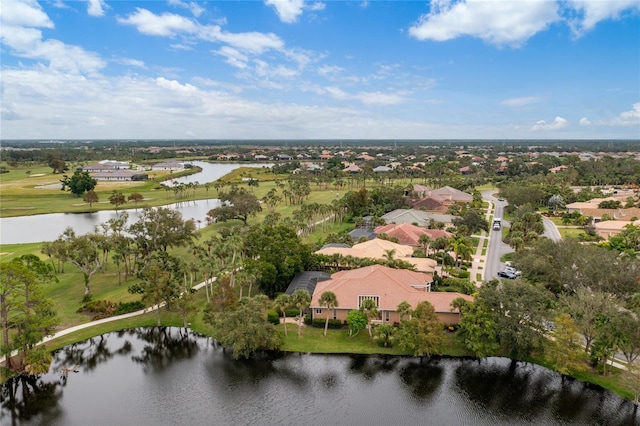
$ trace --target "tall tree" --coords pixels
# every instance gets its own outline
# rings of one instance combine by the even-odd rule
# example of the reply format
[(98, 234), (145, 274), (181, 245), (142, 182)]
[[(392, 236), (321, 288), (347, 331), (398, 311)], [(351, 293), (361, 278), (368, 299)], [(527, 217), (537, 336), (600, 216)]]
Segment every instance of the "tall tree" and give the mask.
[(308, 268), (311, 264), (311, 252), (310, 247), (304, 244), (294, 230), (282, 225), (274, 226), (254, 226), (247, 234), (245, 240), (247, 257), (249, 260), (245, 266), (254, 270), (257, 277), (260, 290), (269, 296), (274, 297), (277, 293), (285, 291), (287, 286), (296, 274)]
[(97, 193), (93, 190), (90, 190), (85, 193), (83, 197), (83, 201), (89, 204), (90, 208), (91, 208), (93, 203), (97, 203), (99, 201), (99, 197)]
[(377, 305), (374, 299), (368, 298), (363, 300), (360, 305), (359, 310), (364, 314), (368, 321), (368, 330), (370, 338), (373, 338), (372, 331), (372, 325), (371, 321), (378, 317), (379, 310)]
[[(47, 371), (50, 360), (50, 354), (35, 350), (35, 345), (45, 336), (51, 333), (57, 322), (52, 302), (43, 295), (41, 288), (42, 276), (36, 272), (21, 259), (16, 259), (12, 261), (0, 263), (0, 325), (2, 329), (2, 343), (1, 350), (7, 361), (5, 366), (17, 372), (26, 371), (30, 374), (41, 374)], [(9, 354), (15, 349), (19, 350), (21, 358), (15, 362), (9, 358)], [(45, 363), (32, 364), (31, 369), (27, 366), (37, 358), (43, 359)]]
[(159, 252), (151, 255), (140, 269), (138, 276), (142, 282), (134, 284), (129, 287), (129, 292), (132, 293), (142, 294), (142, 302), (157, 306), (157, 326), (161, 326), (161, 317), (160, 313), (162, 304), (172, 304), (181, 294), (180, 282), (183, 277), (183, 264), (181, 260), (164, 252)]
[(585, 358), (581, 343), (577, 325), (573, 319), (567, 313), (561, 313), (555, 316), (554, 321), (555, 328), (553, 334), (549, 340), (545, 351), (551, 360), (553, 366), (556, 371), (563, 375), (567, 375), (573, 371), (577, 371), (582, 369)]
[(255, 298), (249, 298), (235, 307), (222, 312), (209, 311), (204, 320), (214, 328), (213, 335), (224, 347), (233, 347), (233, 358), (248, 358), (260, 350), (274, 350), (279, 348), (282, 342), (274, 326), (267, 321), (264, 305), (261, 301)]
[(144, 196), (142, 194), (135, 192), (131, 194), (130, 194), (127, 199), (129, 201), (133, 201), (135, 204), (137, 210), (138, 204), (139, 202), (143, 200), (144, 200)]
[(109, 200), (111, 204), (115, 205), (116, 212), (118, 210), (118, 206), (126, 203), (126, 199), (124, 195), (121, 191), (115, 190), (113, 190), (111, 196), (110, 194)]
[(293, 305), (299, 309), (298, 326), (298, 337), (302, 336), (301, 335), (301, 331), (303, 320), (304, 311), (309, 307), (311, 301), (311, 297), (306, 289), (296, 289), (291, 296), (291, 301)]
[(188, 245), (195, 237), (195, 225), (192, 219), (184, 221), (180, 212), (168, 208), (160, 207), (155, 209), (148, 208), (144, 208), (141, 213), (137, 222), (131, 225), (128, 230), (133, 236), (134, 240), (143, 254), (147, 255), (155, 251), (166, 251), (170, 247)]
[(460, 319), (460, 328), (458, 335), (468, 349), (476, 356), (481, 358), (498, 354), (500, 347), (498, 337), (498, 326), (497, 321), (487, 305), (482, 300), (480, 294), (476, 299), (465, 308), (464, 313)]
[(81, 271), (83, 275), (85, 288), (83, 300), (88, 301), (91, 297), (90, 282), (93, 276), (101, 268), (101, 258), (98, 252), (98, 246), (95, 234), (88, 234), (77, 236), (70, 227), (62, 235), (66, 235), (65, 246), (66, 244), (67, 261), (73, 265)]
[[(505, 280), (500, 283), (492, 281), (479, 288), (480, 302), (486, 305), (486, 310), (495, 322), (498, 341), (503, 348), (514, 358), (519, 359), (530, 355), (532, 351), (542, 348), (551, 322), (551, 315), (552, 299), (550, 293), (543, 288), (518, 280)], [(463, 319), (468, 315), (464, 314)]]
[(401, 321), (397, 339), (400, 347), (411, 352), (415, 356), (421, 357), (426, 356), (430, 356), (441, 351), (444, 338), (444, 329), (432, 305), (428, 301), (423, 301), (418, 304), (412, 312), (411, 319)]
[(338, 301), (336, 295), (330, 291), (326, 291), (321, 294), (319, 301), (320, 305), (326, 307), (326, 313), (325, 324), (324, 335), (326, 338), (330, 314), (329, 316), (330, 310), (336, 308), (338, 305)]
[(283, 325), (285, 334), (288, 338), (288, 334), (286, 326), (286, 310), (290, 308), (292, 305), (291, 299), (289, 295), (285, 293), (280, 293), (276, 298), (273, 304), (273, 307), (277, 312), (282, 313), (283, 321)]
[(74, 196), (78, 197), (82, 196), (85, 192), (93, 190), (98, 184), (97, 180), (91, 177), (88, 172), (84, 172), (80, 170), (76, 170), (72, 176), (63, 175), (63, 179), (59, 180), (62, 184), (61, 190), (64, 191), (68, 189)]
[(254, 216), (262, 210), (258, 198), (253, 194), (241, 187), (234, 186), (227, 192), (220, 192), (219, 198), (223, 205), (210, 210), (207, 214), (211, 219), (222, 222), (234, 219), (241, 220), (246, 226), (249, 217)]

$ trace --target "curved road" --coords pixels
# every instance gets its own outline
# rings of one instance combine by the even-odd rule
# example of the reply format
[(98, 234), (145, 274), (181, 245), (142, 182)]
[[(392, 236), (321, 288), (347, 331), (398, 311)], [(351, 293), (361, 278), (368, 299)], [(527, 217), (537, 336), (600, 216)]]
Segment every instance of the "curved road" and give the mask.
[[(502, 230), (498, 231), (493, 230), (490, 223), (489, 243), (488, 246), (485, 267), (484, 280), (488, 281), (497, 277), (497, 273), (506, 267), (500, 260), (503, 255), (513, 251), (510, 246), (502, 242)], [(495, 207), (494, 214), (494, 218), (503, 218), (504, 207), (508, 204), (506, 201), (500, 201), (493, 195), (498, 191), (496, 190), (483, 191), (482, 195), (484, 200), (493, 203)], [(545, 231), (542, 235), (555, 241), (560, 241), (561, 237), (557, 228), (551, 220), (542, 216)], [(502, 226), (507, 226), (510, 224), (502, 220)]]

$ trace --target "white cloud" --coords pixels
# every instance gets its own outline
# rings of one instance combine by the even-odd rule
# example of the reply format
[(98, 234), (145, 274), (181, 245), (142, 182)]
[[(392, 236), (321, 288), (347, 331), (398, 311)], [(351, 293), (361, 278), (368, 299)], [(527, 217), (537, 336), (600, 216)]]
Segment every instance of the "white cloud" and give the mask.
[(105, 11), (104, 9), (108, 7), (104, 1), (105, 0), (88, 0), (88, 2), (87, 13), (91, 16), (97, 17), (101, 17), (105, 15)]
[(504, 105), (510, 107), (514, 107), (514, 108), (527, 106), (541, 101), (541, 98), (537, 96), (530, 96), (526, 97), (521, 97), (506, 99), (500, 103)]
[(188, 9), (192, 14), (193, 16), (198, 17), (204, 13), (205, 9), (201, 7), (198, 3), (194, 2), (185, 2), (181, 0), (169, 0), (169, 5)]
[(131, 14), (125, 18), (118, 17), (117, 20), (120, 24), (135, 26), (140, 33), (157, 36), (174, 36), (179, 33), (183, 32), (188, 33), (194, 33), (197, 29), (197, 24), (191, 20), (180, 15), (169, 13), (164, 13), (161, 15), (157, 15), (145, 9), (140, 8), (136, 8), (136, 12)]
[(618, 19), (624, 11), (636, 10), (640, 11), (640, 2), (637, 0), (602, 0), (598, 1), (590, 0), (567, 0), (567, 6), (573, 9), (577, 16), (570, 16), (566, 19), (575, 36), (581, 36), (586, 32), (594, 28), (600, 21), (612, 19)]
[(265, 5), (271, 6), (275, 9), (276, 13), (281, 21), (287, 23), (295, 23), (300, 15), (302, 15), (304, 6), (304, 0), (265, 0)]
[(498, 1), (470, 0), (455, 2), (448, 0), (431, 0), (431, 12), (420, 17), (418, 21), (409, 28), (409, 34), (420, 40), (446, 41), (463, 36), (477, 37), (488, 43), (499, 45), (519, 46), (525, 42), (534, 35), (560, 19), (557, 2), (551, 1), (527, 0), (515, 1)]
[(366, 92), (364, 91), (352, 94), (334, 86), (324, 88), (325, 92), (335, 99), (342, 100), (355, 100), (367, 105), (396, 105), (405, 102), (404, 97), (396, 93), (370, 92)]
[(117, 58), (113, 61), (122, 65), (129, 66), (131, 66), (141, 68), (146, 68), (144, 61), (139, 60), (131, 58)]
[(579, 120), (579, 125), (582, 126), (590, 126), (592, 124), (590, 120), (586, 117), (584, 117)]
[(58, 40), (52, 39), (43, 39), (42, 31), (33, 27), (53, 28), (53, 24), (47, 15), (42, 10), (38, 4), (30, 1), (22, 2), (9, 1), (2, 4), (0, 23), (2, 27), (0, 34), (0, 40), (10, 51), (13, 56), (48, 62), (48, 66), (53, 69), (59, 69), (71, 72), (93, 72), (105, 66), (104, 61), (95, 53), (86, 51), (80, 47), (66, 44)]
[(313, 11), (320, 11), (325, 9), (326, 7), (325, 3), (319, 2), (315, 2), (307, 7), (308, 10)]
[(357, 94), (354, 97), (364, 104), (375, 105), (396, 105), (405, 102), (405, 99), (401, 96), (397, 94), (393, 93), (371, 92), (361, 92)]
[(634, 104), (631, 110), (622, 112), (616, 117), (612, 119), (608, 120), (599, 120), (596, 124), (611, 126), (640, 126), (640, 102)]
[(544, 120), (537, 121), (531, 129), (531, 130), (535, 131), (542, 130), (555, 130), (563, 128), (568, 125), (568, 121), (560, 116), (557, 116), (552, 123), (548, 123)]
[(0, 24), (4, 27), (2, 33), (6, 32), (7, 27), (20, 26), (54, 28), (53, 23), (35, 0), (17, 0), (13, 1), (3, 1), (0, 10)]
[(247, 68), (248, 64), (249, 57), (236, 49), (232, 47), (228, 46), (224, 46), (214, 52), (226, 58), (226, 61), (228, 64), (237, 68), (243, 69)]

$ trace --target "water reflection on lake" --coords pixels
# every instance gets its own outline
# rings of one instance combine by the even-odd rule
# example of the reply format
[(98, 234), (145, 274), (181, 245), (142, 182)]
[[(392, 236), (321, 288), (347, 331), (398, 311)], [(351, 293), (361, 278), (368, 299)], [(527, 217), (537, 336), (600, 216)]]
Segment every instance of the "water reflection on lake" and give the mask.
[[(106, 334), (63, 349), (55, 354), (51, 372), (36, 381), (20, 380), (6, 383), (2, 389), (2, 424), (91, 425), (113, 424), (124, 425), (206, 424), (225, 425), (343, 425), (394, 424), (474, 425), (555, 424), (630, 425), (640, 422), (640, 416), (631, 402), (599, 388), (573, 380), (562, 381), (560, 375), (538, 366), (497, 358), (483, 360), (443, 359), (427, 361), (406, 357), (291, 354), (265, 356), (247, 361), (235, 361), (209, 339), (175, 328), (146, 328)], [(61, 377), (61, 369), (72, 365), (79, 371)]]
[[(117, 212), (106, 210), (92, 213), (75, 214), (71, 213), (56, 213), (40, 215), (0, 218), (0, 243), (9, 244), (28, 243), (55, 240), (68, 227), (72, 227), (78, 236), (93, 231), (95, 226), (105, 222), (117, 216)], [(240, 167), (267, 167), (272, 164), (210, 163), (197, 161), (193, 164), (202, 168), (202, 172), (175, 180), (184, 183), (197, 181), (201, 184), (214, 181)], [(206, 214), (210, 209), (220, 206), (219, 199), (210, 199), (178, 203), (165, 206), (181, 212), (184, 219), (195, 219), (197, 226), (205, 223)], [(137, 220), (139, 211), (135, 209), (127, 209), (130, 224)], [(169, 194), (164, 191), (158, 191), (158, 197), (168, 197)]]

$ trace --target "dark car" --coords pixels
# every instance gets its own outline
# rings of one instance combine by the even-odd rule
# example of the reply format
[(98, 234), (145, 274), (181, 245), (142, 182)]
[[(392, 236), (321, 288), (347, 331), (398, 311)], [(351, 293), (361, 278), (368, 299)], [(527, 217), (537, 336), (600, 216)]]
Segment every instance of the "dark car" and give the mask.
[(507, 271), (499, 271), (497, 275), (502, 278), (513, 279), (517, 278), (517, 275), (511, 272)]

